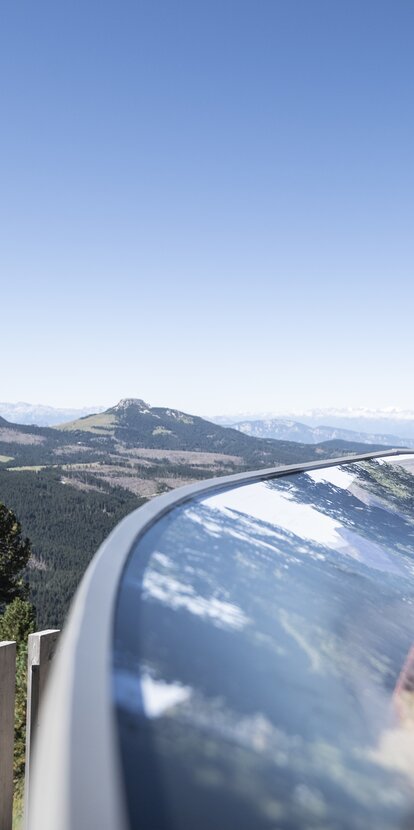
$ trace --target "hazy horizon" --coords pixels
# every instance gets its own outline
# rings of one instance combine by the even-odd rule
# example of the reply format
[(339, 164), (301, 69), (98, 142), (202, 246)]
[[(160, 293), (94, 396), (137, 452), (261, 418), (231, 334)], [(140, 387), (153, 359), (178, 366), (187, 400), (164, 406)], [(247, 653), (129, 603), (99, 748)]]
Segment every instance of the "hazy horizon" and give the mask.
[[(353, 408), (349, 407), (339, 408), (331, 407), (290, 410), (264, 410), (252, 409), (239, 411), (233, 410), (213, 412), (201, 412), (192, 410), (190, 414), (196, 415), (207, 418), (238, 418), (242, 419), (291, 418), (295, 417), (298, 421), (302, 417), (306, 419), (326, 416), (356, 419), (363, 419), (382, 418), (396, 421), (414, 419), (414, 410), (405, 410), (392, 407), (381, 409), (371, 409), (360, 407)], [(57, 406), (49, 402), (9, 401), (0, 401), (0, 416), (8, 408), (17, 410), (33, 409), (92, 414), (101, 412), (116, 405), (120, 401), (113, 401), (108, 405), (98, 404), (84, 405), (80, 407), (72, 406)], [(146, 398), (140, 398), (136, 400), (143, 400), (152, 407), (169, 407), (168, 403), (159, 404), (150, 401)], [(125, 396), (119, 400), (130, 400), (132, 396)]]

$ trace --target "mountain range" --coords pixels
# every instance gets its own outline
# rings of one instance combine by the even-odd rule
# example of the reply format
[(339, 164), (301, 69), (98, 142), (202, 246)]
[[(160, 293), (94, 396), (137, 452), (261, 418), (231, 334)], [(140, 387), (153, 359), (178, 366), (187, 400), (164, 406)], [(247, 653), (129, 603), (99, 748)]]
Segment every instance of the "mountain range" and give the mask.
[(95, 406), (79, 408), (58, 408), (41, 404), (34, 405), (26, 402), (10, 403), (4, 402), (0, 402), (0, 416), (11, 422), (26, 425), (49, 426), (76, 419), (89, 414), (103, 411), (105, 407), (99, 406)]
[(380, 434), (324, 425), (312, 426), (289, 419), (267, 419), (263, 420), (248, 420), (233, 424), (233, 428), (242, 432), (247, 435), (263, 438), (279, 440), (296, 441), (304, 443), (315, 444), (326, 441), (340, 440), (365, 444), (376, 444), (386, 446), (398, 447), (402, 446), (414, 448), (414, 438), (405, 438), (392, 434)]
[[(170, 408), (153, 407), (140, 399), (122, 399), (115, 407), (51, 427), (45, 427), (11, 423), (0, 416), (0, 457), (9, 470), (29, 471), (50, 466), (64, 469), (66, 475), (76, 479), (85, 471), (111, 482), (116, 478), (117, 484), (145, 496), (152, 495), (146, 486), (141, 492), (136, 482), (143, 477), (146, 481), (150, 478), (163, 488), (176, 485), (176, 481), (167, 484), (168, 473), (174, 470), (173, 479), (185, 477), (194, 480), (207, 473), (214, 474), (328, 457), (336, 450), (343, 452), (362, 449), (353, 435), (347, 445), (343, 435), (334, 436), (336, 443), (333, 447), (331, 436), (321, 435), (322, 441), (309, 440), (309, 436), (303, 441), (286, 440), (280, 435), (275, 441), (269, 424), (255, 435), (250, 425), (240, 425), (236, 428), (223, 427), (199, 417)], [(375, 441), (370, 443), (380, 447), (385, 441)], [(161, 468), (161, 480), (157, 481), (157, 468)]]
[[(392, 408), (375, 410), (364, 408), (331, 409), (308, 410), (281, 415), (265, 413), (259, 414), (220, 415), (205, 419), (222, 426), (233, 426), (246, 434), (289, 441), (299, 441), (305, 443), (317, 443), (323, 440), (334, 440), (340, 437), (344, 440), (356, 441), (364, 443), (397, 444), (403, 443), (412, 446), (406, 439), (414, 442), (414, 411)], [(87, 416), (105, 411), (104, 406), (92, 406), (80, 408), (58, 408), (41, 404), (31, 404), (26, 402), (12, 403), (0, 403), (0, 416), (13, 423), (41, 426), (55, 426)], [(255, 426), (244, 428), (244, 424), (255, 422)], [(257, 422), (266, 422), (266, 426), (262, 426)]]
[[(363, 408), (331, 409), (308, 410), (285, 415), (264, 413), (260, 414), (220, 415), (205, 419), (221, 426), (231, 426), (251, 436), (270, 438), (305, 443), (317, 443), (327, 440), (344, 440), (354, 442), (414, 446), (414, 411), (393, 409), (377, 410)], [(13, 423), (24, 425), (49, 426), (58, 426), (67, 422), (76, 421), (86, 416), (104, 412), (106, 407), (100, 406), (77, 408), (57, 408), (41, 404), (34, 405), (26, 402), (10, 403), (0, 402), (0, 416)]]
[(414, 439), (414, 411), (393, 408), (381, 410), (375, 410), (364, 408), (358, 408), (332, 409), (317, 409), (298, 412), (272, 413), (247, 413), (222, 416), (218, 415), (210, 419), (223, 426), (230, 426), (247, 422), (258, 421), (278, 421), (299, 423), (311, 427), (331, 427), (332, 429), (349, 430), (368, 436), (373, 435), (399, 436), (400, 440), (405, 438)]

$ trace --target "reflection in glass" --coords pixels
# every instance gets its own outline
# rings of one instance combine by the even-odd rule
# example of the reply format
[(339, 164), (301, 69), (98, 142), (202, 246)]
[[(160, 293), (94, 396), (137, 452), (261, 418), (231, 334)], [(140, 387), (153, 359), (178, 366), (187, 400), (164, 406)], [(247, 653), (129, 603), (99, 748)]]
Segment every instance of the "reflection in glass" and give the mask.
[(131, 555), (121, 585), (115, 624), (114, 693), (131, 822), (154, 828), (280, 828), (409, 828), (414, 822), (414, 507), (413, 456), (367, 461), (286, 476), (216, 492), (173, 509), (144, 535)]

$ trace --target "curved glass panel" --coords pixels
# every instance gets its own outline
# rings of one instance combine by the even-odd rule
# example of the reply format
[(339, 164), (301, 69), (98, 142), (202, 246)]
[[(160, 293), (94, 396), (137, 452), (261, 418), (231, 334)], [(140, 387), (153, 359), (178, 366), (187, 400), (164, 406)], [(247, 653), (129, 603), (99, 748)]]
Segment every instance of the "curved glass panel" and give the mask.
[(348, 464), (280, 477), (209, 494), (175, 508), (143, 535), (130, 557), (120, 586), (115, 622), (114, 697), (131, 827), (228, 830), (232, 827), (280, 830), (290, 828), (359, 830), (412, 827), (414, 819), (414, 457), (406, 456)]

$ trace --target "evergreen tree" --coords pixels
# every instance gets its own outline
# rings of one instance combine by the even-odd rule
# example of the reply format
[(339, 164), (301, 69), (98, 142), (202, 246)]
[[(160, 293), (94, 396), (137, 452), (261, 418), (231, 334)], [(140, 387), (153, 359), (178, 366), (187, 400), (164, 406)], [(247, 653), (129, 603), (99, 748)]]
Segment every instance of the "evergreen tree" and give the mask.
[(21, 526), (12, 510), (8, 509), (4, 504), (0, 503), (0, 612), (4, 611), (5, 606), (16, 598), (27, 596), (27, 587), (22, 578), (22, 572), (26, 566), (30, 557), (31, 549), (29, 540), (22, 537)]

